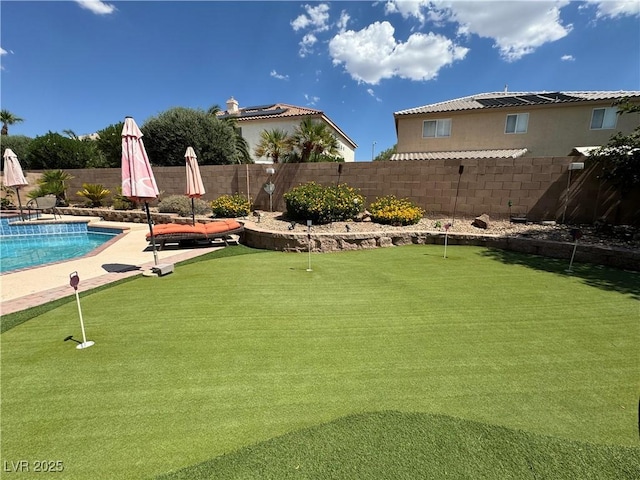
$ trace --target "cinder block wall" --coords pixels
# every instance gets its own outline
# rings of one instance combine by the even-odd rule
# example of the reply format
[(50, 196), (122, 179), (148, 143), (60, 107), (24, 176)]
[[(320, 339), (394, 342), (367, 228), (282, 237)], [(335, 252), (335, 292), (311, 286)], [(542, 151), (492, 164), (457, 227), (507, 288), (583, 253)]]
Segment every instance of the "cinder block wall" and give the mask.
[[(585, 159), (585, 170), (572, 170), (569, 194), (567, 198), (568, 166), (577, 157), (545, 157), (539, 158), (453, 160), (384, 162), (285, 164), (274, 166), (276, 172), (271, 179), (276, 188), (272, 198), (274, 211), (285, 211), (285, 205), (282, 195), (293, 187), (311, 181), (324, 185), (345, 183), (360, 190), (370, 204), (379, 196), (390, 195), (410, 199), (430, 213), (446, 214), (460, 216), (475, 216), (485, 213), (494, 218), (513, 216), (525, 216), (532, 221), (553, 220), (574, 223), (591, 223), (602, 216), (612, 223), (640, 223), (640, 192), (634, 192), (622, 202), (612, 187), (599, 179), (602, 171)], [(269, 179), (265, 165), (225, 165), (221, 166), (200, 166), (206, 193), (204, 200), (212, 200), (223, 194), (249, 194), (256, 209), (269, 210), (269, 197), (262, 187)], [(74, 194), (86, 183), (100, 183), (115, 193), (121, 182), (121, 169), (79, 169), (67, 171), (74, 177), (69, 183), (68, 196), (71, 202), (83, 203), (83, 199)], [(153, 167), (154, 173), (161, 195), (184, 194), (186, 182), (185, 167)], [(38, 177), (40, 172), (29, 172), (28, 181)], [(24, 199), (32, 185), (22, 190)], [(459, 174), (460, 165), (464, 166), (463, 174)]]

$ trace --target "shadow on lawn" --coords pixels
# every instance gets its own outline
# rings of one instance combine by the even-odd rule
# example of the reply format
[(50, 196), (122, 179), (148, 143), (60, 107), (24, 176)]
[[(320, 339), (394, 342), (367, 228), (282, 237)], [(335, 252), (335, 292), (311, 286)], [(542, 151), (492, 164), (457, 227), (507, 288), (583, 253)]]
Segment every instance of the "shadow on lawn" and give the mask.
[(568, 272), (569, 261), (565, 259), (557, 259), (525, 254), (497, 249), (488, 249), (479, 254), (507, 264), (519, 265), (564, 276), (570, 276), (582, 279), (585, 284), (594, 287), (630, 295), (633, 299), (640, 300), (640, 272), (627, 271), (610, 268), (602, 266), (582, 263), (573, 263), (572, 272)]

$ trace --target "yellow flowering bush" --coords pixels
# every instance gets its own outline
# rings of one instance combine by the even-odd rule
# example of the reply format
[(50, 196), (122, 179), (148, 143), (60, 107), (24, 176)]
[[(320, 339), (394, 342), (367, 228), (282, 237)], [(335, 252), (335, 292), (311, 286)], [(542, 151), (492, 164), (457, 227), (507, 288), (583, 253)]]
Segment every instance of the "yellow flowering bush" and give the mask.
[(230, 218), (243, 217), (248, 215), (251, 209), (251, 205), (247, 198), (238, 194), (232, 195), (223, 195), (211, 202), (211, 206), (214, 216), (222, 218)]
[(370, 205), (368, 209), (372, 220), (376, 223), (400, 226), (417, 224), (425, 214), (423, 210), (408, 199), (398, 199), (392, 195), (381, 197), (377, 198), (375, 202)]
[(287, 214), (290, 219), (301, 221), (311, 220), (316, 224), (325, 224), (334, 221), (341, 221), (353, 219), (364, 210), (364, 198), (358, 190), (345, 184), (330, 186), (319, 185), (314, 182), (310, 182), (294, 188), (283, 195), (287, 209)]

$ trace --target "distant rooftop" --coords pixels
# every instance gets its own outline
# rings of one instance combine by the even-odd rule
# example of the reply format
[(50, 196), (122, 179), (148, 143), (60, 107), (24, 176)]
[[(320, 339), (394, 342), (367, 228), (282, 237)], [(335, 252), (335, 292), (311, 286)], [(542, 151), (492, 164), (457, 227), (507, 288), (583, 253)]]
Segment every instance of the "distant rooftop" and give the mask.
[(351, 144), (352, 148), (357, 148), (357, 144), (350, 138), (331, 120), (321, 110), (281, 103), (268, 104), (246, 107), (239, 107), (237, 101), (232, 96), (227, 102), (227, 110), (221, 111), (216, 114), (218, 118), (222, 119), (233, 118), (240, 122), (256, 120), (284, 118), (289, 119), (296, 117), (300, 117), (311, 116), (320, 118), (328, 124), (345, 139), (347, 143)]
[(498, 92), (482, 93), (474, 95), (399, 111), (394, 113), (395, 116), (428, 113), (491, 108), (566, 103), (573, 103), (589, 101), (610, 100), (622, 99), (626, 97), (635, 98), (640, 97), (640, 91), (577, 91), (563, 92), (558, 91), (554, 92)]
[(423, 152), (396, 153), (391, 156), (391, 161), (418, 160), (440, 160), (445, 159), (449, 160), (456, 159), (474, 159), (497, 158), (503, 159), (510, 158), (517, 158), (522, 156), (528, 152), (525, 147), (520, 149), (497, 149), (479, 150), (457, 151)]
[(264, 118), (289, 117), (295, 116), (320, 115), (324, 113), (320, 110), (307, 108), (280, 103), (275, 104), (270, 104), (238, 108), (237, 113), (229, 112), (229, 110), (218, 112), (218, 117), (222, 119), (232, 117), (240, 120), (259, 117)]

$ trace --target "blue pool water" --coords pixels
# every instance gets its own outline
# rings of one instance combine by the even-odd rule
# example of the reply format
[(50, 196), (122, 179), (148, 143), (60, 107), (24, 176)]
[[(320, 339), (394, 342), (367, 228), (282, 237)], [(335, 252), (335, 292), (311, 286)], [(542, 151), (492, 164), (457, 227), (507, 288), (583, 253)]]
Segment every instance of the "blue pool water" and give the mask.
[(24, 268), (44, 265), (50, 263), (67, 260), (83, 256), (113, 238), (122, 231), (118, 230), (88, 227), (86, 222), (59, 223), (51, 224), (11, 225), (12, 220), (1, 218), (0, 223), (0, 272), (2, 273)]

